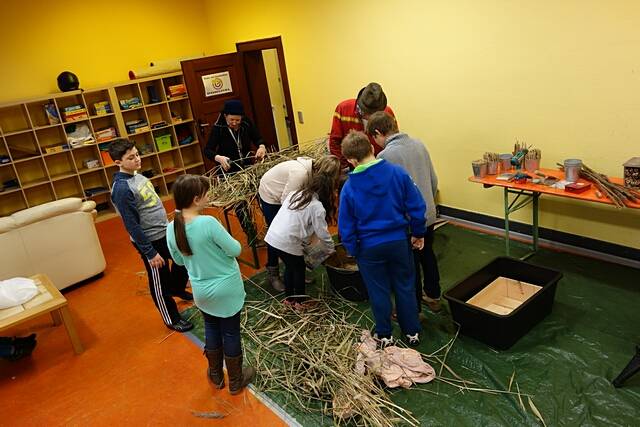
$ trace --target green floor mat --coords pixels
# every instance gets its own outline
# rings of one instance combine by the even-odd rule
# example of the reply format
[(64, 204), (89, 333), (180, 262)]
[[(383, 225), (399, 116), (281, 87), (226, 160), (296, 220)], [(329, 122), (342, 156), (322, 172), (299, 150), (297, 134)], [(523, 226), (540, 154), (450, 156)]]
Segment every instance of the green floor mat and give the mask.
[[(639, 270), (564, 253), (542, 250), (528, 262), (561, 271), (563, 276), (558, 285), (552, 313), (508, 350), (498, 352), (473, 339), (460, 335), (447, 356), (447, 364), (466, 380), (474, 381), (482, 388), (506, 390), (514, 372), (513, 390), (516, 382), (521, 392), (530, 394), (547, 425), (614, 425), (627, 426), (640, 425), (640, 374), (630, 379), (622, 389), (615, 389), (610, 382), (635, 354), (635, 344), (640, 344)], [(470, 391), (460, 392), (455, 388), (442, 383), (432, 383), (392, 392), (392, 401), (412, 412), (422, 425), (489, 426), (541, 425), (523, 397), (524, 411), (516, 395), (495, 395)], [(439, 262), (443, 292), (493, 259), (504, 254), (504, 242), (502, 238), (448, 225), (436, 230), (435, 247)], [(426, 314), (419, 350), (427, 355), (444, 345), (456, 334), (456, 327), (452, 322), (445, 303), (445, 312), (436, 315), (424, 310)], [(304, 413), (288, 394), (271, 391), (265, 394), (304, 426), (332, 425), (331, 416)], [(324, 269), (318, 269), (316, 284), (309, 286), (310, 294), (329, 287)], [(247, 301), (264, 298), (264, 290), (256, 288), (255, 284), (246, 283)], [(203, 340), (202, 320), (197, 313), (189, 313), (196, 324), (195, 334)], [(512, 256), (519, 256), (527, 252), (527, 246), (514, 242), (512, 246)], [(258, 275), (253, 282), (262, 285), (263, 275)], [(261, 313), (248, 313), (250, 317)]]

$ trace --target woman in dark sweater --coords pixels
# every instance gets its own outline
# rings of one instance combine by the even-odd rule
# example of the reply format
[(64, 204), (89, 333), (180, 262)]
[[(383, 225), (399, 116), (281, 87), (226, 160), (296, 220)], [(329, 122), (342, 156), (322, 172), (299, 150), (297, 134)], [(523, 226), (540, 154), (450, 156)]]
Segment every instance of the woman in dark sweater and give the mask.
[(238, 100), (230, 100), (225, 102), (223, 110), (214, 125), (204, 151), (206, 157), (220, 164), (222, 170), (226, 173), (236, 172), (253, 163), (253, 158), (248, 158), (251, 152), (255, 152), (255, 158), (259, 160), (263, 158), (266, 153), (266, 148), (257, 128), (244, 114), (243, 104)]
[[(250, 165), (254, 162), (254, 158), (250, 157), (250, 153), (255, 152), (255, 159), (260, 160), (266, 155), (266, 148), (257, 128), (244, 114), (244, 109), (240, 100), (229, 100), (224, 103), (223, 110), (218, 117), (210, 134), (204, 153), (207, 158), (216, 162), (220, 165), (217, 173), (222, 174), (239, 172), (245, 167)], [(251, 245), (255, 244), (257, 235), (249, 207), (246, 203), (241, 203), (236, 206), (235, 211), (243, 230), (247, 236), (248, 244)]]

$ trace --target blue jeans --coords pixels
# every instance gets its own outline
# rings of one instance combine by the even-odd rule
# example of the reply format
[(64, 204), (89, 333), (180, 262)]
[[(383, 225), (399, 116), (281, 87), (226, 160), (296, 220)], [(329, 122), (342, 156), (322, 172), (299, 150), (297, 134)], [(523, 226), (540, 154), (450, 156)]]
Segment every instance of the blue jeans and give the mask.
[(225, 356), (231, 357), (235, 357), (242, 354), (240, 327), (240, 311), (234, 315), (228, 318), (224, 318), (210, 315), (204, 312), (202, 314), (204, 319), (205, 335), (205, 350), (214, 350), (222, 347)]
[(416, 302), (414, 257), (408, 239), (397, 241), (387, 242), (368, 248), (362, 248), (357, 258), (357, 264), (368, 291), (371, 306), (376, 325), (376, 333), (381, 337), (386, 337), (392, 334), (391, 316), (392, 308), (390, 293), (394, 291), (398, 321), (403, 333), (412, 335), (421, 331)]
[[(281, 205), (271, 204), (266, 202), (260, 198), (260, 203), (267, 227), (270, 225), (273, 220), (280, 209)], [(278, 267), (278, 251), (267, 243), (265, 241), (267, 248), (267, 267)]]

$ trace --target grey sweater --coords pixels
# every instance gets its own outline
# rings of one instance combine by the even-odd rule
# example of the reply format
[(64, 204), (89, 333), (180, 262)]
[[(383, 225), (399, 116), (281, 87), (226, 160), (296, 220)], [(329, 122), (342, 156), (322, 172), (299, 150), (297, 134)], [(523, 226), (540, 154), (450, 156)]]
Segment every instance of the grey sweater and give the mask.
[(377, 158), (381, 158), (404, 168), (408, 173), (418, 187), (422, 195), (427, 206), (425, 217), (427, 226), (434, 224), (436, 219), (436, 212), (434, 198), (437, 191), (438, 180), (432, 164), (430, 156), (424, 144), (418, 140), (410, 138), (406, 133), (398, 133), (388, 137), (386, 141), (386, 145), (383, 151), (378, 154)]

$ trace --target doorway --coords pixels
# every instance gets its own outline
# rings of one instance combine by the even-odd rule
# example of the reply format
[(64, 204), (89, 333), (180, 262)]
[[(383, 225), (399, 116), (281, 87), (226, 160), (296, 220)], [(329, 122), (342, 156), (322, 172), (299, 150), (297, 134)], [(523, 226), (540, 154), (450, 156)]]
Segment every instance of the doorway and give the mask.
[[(194, 118), (197, 123), (198, 137), (203, 151), (210, 133), (226, 99), (240, 99), (245, 107), (245, 113), (257, 126), (268, 150), (275, 151), (298, 144), (297, 137), (281, 38), (274, 37), (266, 39), (236, 43), (237, 52), (190, 60), (182, 62), (183, 73), (189, 96)], [(207, 87), (206, 81), (222, 82), (219, 88), (213, 86)], [(205, 161), (208, 170), (214, 166), (210, 158)]]
[(263, 39), (236, 43), (236, 49), (241, 55), (250, 88), (252, 106), (257, 117), (261, 115), (264, 122), (273, 123), (274, 136), (277, 140), (279, 149), (281, 149), (298, 144), (289, 86), (281, 36)]

